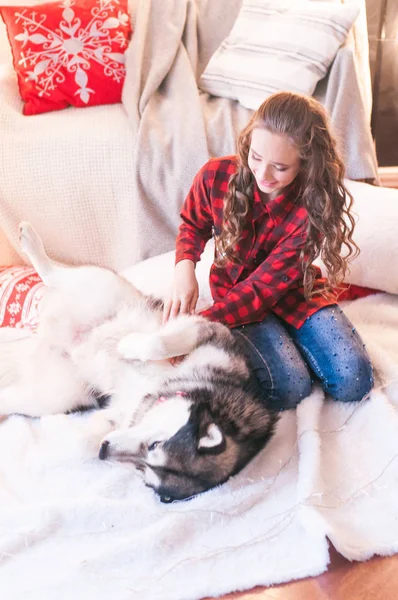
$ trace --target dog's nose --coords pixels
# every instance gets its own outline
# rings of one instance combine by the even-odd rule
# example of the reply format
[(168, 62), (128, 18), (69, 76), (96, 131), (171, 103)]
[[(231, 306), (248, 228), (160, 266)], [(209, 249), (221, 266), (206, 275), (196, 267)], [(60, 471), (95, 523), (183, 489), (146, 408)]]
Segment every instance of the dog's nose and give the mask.
[(108, 440), (105, 440), (101, 445), (99, 451), (99, 459), (102, 460), (106, 459), (106, 458), (108, 454), (108, 450), (110, 443)]

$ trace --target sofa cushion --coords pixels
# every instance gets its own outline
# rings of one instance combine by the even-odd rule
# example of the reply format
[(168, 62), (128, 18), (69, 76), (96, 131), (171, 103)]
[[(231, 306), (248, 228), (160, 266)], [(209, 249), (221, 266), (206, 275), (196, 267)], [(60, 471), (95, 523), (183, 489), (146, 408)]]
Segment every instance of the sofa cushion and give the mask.
[(14, 68), (17, 74), (20, 94), (25, 103), (23, 111), (26, 116), (65, 108), (70, 105), (79, 107), (120, 102), (125, 73), (124, 57), (131, 31), (127, 0), (77, 0), (73, 3), (50, 3), (33, 6), (18, 6), (0, 7), (0, 12), (5, 23), (12, 51)]
[(46, 289), (42, 281), (33, 268), (25, 267), (0, 267), (0, 327), (29, 327), (33, 329), (37, 325), (38, 307), (40, 302)]
[[(398, 254), (398, 189), (374, 186), (361, 182), (346, 180), (346, 184), (354, 199), (352, 210), (356, 223), (353, 237), (360, 249), (360, 253), (350, 264), (346, 280), (351, 284), (379, 289), (389, 293), (398, 294), (398, 269), (396, 265), (396, 258)], [(325, 273), (324, 266), (320, 263), (321, 268)]]
[(349, 31), (359, 13), (359, 4), (344, 5), (337, 3), (289, 0), (244, 0), (240, 11), (231, 32), (210, 60), (200, 80), (200, 89), (213, 95), (236, 99), (244, 106), (250, 109), (257, 109), (267, 96), (277, 91), (286, 90), (312, 95), (318, 81), (324, 77), (339, 48), (345, 41)]

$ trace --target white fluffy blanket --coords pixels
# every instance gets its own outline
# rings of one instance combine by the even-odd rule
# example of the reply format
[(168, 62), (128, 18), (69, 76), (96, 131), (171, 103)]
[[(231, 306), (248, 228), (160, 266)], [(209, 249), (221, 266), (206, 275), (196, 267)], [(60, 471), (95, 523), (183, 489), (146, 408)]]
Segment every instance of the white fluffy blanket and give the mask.
[(185, 503), (162, 505), (150, 490), (145, 488), (132, 467), (98, 461), (95, 447), (85, 444), (85, 417), (58, 415), (35, 420), (15, 416), (0, 424), (0, 591), (6, 600), (69, 600), (75, 598), (102, 600), (193, 600), (321, 573), (328, 568), (327, 538), (347, 558), (363, 560), (375, 554), (388, 555), (398, 550), (397, 494), (398, 490), (398, 296), (380, 294), (347, 304), (346, 311), (364, 338), (384, 381), (370, 399), (354, 406), (325, 400), (318, 389), (296, 409), (282, 415), (274, 441), (240, 474), (221, 487)]

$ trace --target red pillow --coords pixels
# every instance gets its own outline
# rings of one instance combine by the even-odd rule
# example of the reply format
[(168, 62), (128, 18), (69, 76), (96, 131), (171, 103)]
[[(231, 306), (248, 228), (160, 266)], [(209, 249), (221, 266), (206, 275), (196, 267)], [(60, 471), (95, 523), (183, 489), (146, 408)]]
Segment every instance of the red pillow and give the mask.
[(38, 307), (46, 289), (42, 281), (33, 268), (25, 267), (0, 267), (0, 326), (17, 327), (17, 328), (28, 327), (33, 329), (37, 326), (38, 320)]
[(63, 3), (51, 3), (34, 6), (20, 6), (0, 7), (0, 13), (5, 23), (12, 51), (14, 68), (17, 74), (20, 95), (25, 103), (23, 113), (30, 115), (62, 109), (71, 105), (81, 107), (120, 102), (125, 75), (124, 55), (131, 33), (131, 27), (128, 12), (128, 0), (64, 0)]
[(342, 284), (341, 288), (338, 292), (337, 302), (352, 300), (355, 300), (361, 298), (367, 297), (367, 296), (379, 293), (383, 293), (382, 290), (360, 286), (353, 284)]

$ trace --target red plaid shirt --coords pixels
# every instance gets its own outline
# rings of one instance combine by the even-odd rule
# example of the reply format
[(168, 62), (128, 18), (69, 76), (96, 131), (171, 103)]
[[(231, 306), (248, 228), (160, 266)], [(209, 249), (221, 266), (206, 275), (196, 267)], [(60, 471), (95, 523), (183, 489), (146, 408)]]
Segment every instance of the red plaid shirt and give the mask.
[[(302, 284), (302, 272), (300, 253), (305, 243), (308, 218), (306, 209), (297, 200), (293, 185), (283, 194), (264, 204), (261, 199), (258, 188), (254, 181), (253, 203), (236, 249), (242, 260), (241, 265), (229, 263), (223, 268), (212, 265), (210, 273), (210, 286), (214, 302), (212, 306), (200, 314), (204, 316), (232, 327), (260, 321), (271, 311), (296, 328), (301, 327), (305, 319), (323, 307), (335, 303), (333, 299), (317, 295), (309, 300), (305, 299)], [(213, 232), (217, 235), (221, 231), (223, 204), (230, 176), (236, 171), (236, 157), (230, 156), (217, 159), (210, 159), (198, 173), (183, 206), (181, 214), (182, 220), (176, 242), (176, 263), (184, 259), (190, 259), (196, 264)], [(318, 269), (317, 283), (325, 283)]]

